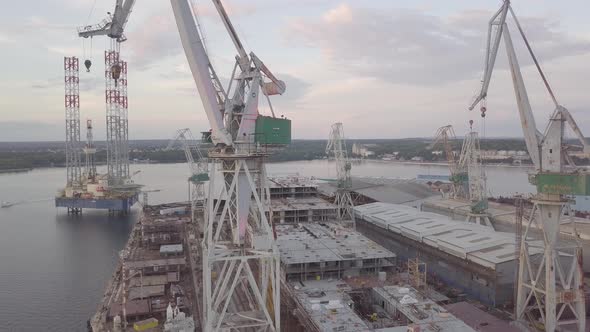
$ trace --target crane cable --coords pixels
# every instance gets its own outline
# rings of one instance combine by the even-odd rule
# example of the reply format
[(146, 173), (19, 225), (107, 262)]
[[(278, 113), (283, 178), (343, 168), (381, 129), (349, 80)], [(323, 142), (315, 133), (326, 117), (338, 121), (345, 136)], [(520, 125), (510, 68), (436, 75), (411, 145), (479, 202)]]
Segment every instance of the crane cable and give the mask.
[[(88, 27), (88, 23), (95, 9), (97, 0), (94, 0), (88, 15), (84, 25)], [(86, 58), (86, 48), (85, 41), (83, 38), (83, 57)], [(92, 38), (91, 36), (90, 45), (90, 59), (92, 59)]]

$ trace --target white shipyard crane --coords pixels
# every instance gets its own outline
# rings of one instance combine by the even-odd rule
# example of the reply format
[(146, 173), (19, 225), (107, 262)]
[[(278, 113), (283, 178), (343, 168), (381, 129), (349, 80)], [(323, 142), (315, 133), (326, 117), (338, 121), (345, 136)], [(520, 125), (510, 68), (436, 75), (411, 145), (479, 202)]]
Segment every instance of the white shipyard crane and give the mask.
[(335, 200), (334, 202), (337, 206), (337, 216), (339, 220), (351, 220), (354, 227), (353, 202), (351, 196), (352, 181), (351, 176), (351, 163), (348, 156), (342, 123), (336, 123), (331, 126), (331, 129), (328, 142), (325, 150), (327, 155), (333, 154), (336, 165), (337, 175), (337, 189), (335, 193)]
[(468, 196), (468, 177), (466, 168), (464, 163), (457, 159), (451, 145), (451, 141), (456, 140), (456, 136), (453, 128), (450, 124), (437, 129), (434, 141), (427, 147), (430, 151), (439, 144), (443, 146), (449, 168), (452, 194), (453, 198), (464, 198)]
[[(587, 174), (573, 165), (564, 146), (565, 124), (569, 124), (581, 142), (585, 151), (589, 150), (589, 145), (568, 110), (558, 102), (547, 80), (516, 16), (511, 8), (510, 1), (505, 0), (502, 6), (494, 15), (489, 23), (483, 84), (480, 92), (469, 108), (471, 110), (482, 102), (482, 116), (485, 112), (485, 101), (501, 39), (504, 40), (514, 87), (519, 114), (527, 148), (536, 171), (528, 177), (537, 188), (537, 193), (533, 200), (534, 205), (525, 231), (521, 248), (516, 309), (516, 320), (523, 322), (527, 319), (542, 323), (541, 328), (547, 331), (562, 330), (566, 325), (579, 331), (585, 331), (585, 298), (583, 288), (582, 254), (580, 246), (569, 246), (558, 243), (558, 238), (562, 217), (569, 206), (568, 195), (589, 195), (590, 179)], [(544, 132), (538, 131), (506, 19), (510, 12), (516, 26), (554, 104), (555, 109)], [(542, 229), (543, 237), (540, 247), (534, 242), (529, 231), (533, 222)], [(533, 256), (533, 252), (542, 252), (542, 257)]]
[[(215, 147), (209, 151), (209, 161), (215, 164), (223, 176), (224, 190), (216, 192), (214, 183), (215, 177), (211, 176), (206, 205), (206, 215), (203, 245), (203, 302), (202, 327), (203, 331), (240, 330), (280, 331), (280, 262), (271, 222), (270, 197), (264, 161), (269, 152), (289, 144), (291, 140), (291, 121), (284, 118), (276, 118), (269, 97), (284, 93), (286, 87), (255, 54), (246, 52), (220, 0), (212, 0), (233, 43), (237, 50), (236, 63), (231, 74), (229, 86), (224, 89), (212, 65), (203, 43), (203, 37), (197, 23), (190, 0), (170, 0), (183, 48), (211, 129), (211, 140)], [(118, 55), (118, 46), (125, 40), (123, 32), (133, 5), (134, 0), (117, 1), (115, 12), (109, 19), (95, 28), (85, 27), (78, 33), (83, 37), (105, 34), (112, 38), (111, 46)], [(264, 116), (259, 113), (258, 107), (261, 93), (267, 101), (273, 116)], [(116, 88), (116, 78), (118, 61), (111, 68)]]
[[(203, 210), (205, 206), (206, 195), (205, 194), (205, 187), (209, 179), (208, 161), (203, 156), (192, 133), (188, 127), (177, 131), (173, 139), (169, 143), (166, 149), (168, 150), (174, 147), (177, 142), (180, 142), (184, 151), (187, 162), (189, 168), (190, 176), (188, 180), (190, 184), (191, 219), (194, 224), (196, 222), (197, 212)], [(199, 227), (200, 231), (203, 231), (202, 227)]]
[(211, 128), (211, 140), (215, 147), (209, 151), (209, 160), (216, 164), (223, 175), (224, 189), (219, 194), (214, 190), (216, 177), (211, 176), (206, 211), (207, 217), (203, 245), (203, 330), (209, 331), (250, 329), (260, 331), (280, 331), (280, 261), (271, 223), (270, 194), (267, 182), (264, 161), (269, 148), (280, 147), (290, 143), (290, 120), (260, 115), (258, 110), (259, 98), (264, 95), (272, 112), (269, 96), (281, 94), (285, 91), (285, 83), (277, 79), (255, 54), (246, 52), (220, 0), (212, 0), (238, 53), (229, 85), (225, 90), (221, 84), (205, 49), (202, 36), (188, 0), (170, 0), (185, 54)]
[(467, 170), (468, 199), (470, 203), (470, 210), (465, 221), (480, 225), (494, 228), (487, 212), (488, 204), (487, 194), (486, 177), (483, 166), (482, 161), (479, 137), (477, 132), (472, 130), (473, 120), (470, 120), (470, 131), (465, 137), (458, 163), (462, 168)]

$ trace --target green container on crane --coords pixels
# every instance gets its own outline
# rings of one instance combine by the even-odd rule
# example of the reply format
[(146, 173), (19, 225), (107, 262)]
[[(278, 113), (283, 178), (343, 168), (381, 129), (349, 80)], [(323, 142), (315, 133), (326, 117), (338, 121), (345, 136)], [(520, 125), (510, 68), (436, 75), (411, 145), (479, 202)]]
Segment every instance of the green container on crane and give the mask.
[(283, 118), (278, 118), (267, 116), (258, 116), (256, 120), (255, 131), (255, 142), (264, 145), (289, 145), (291, 142), (291, 120)]
[(590, 176), (587, 174), (573, 174), (551, 173), (539, 173), (530, 177), (530, 182), (537, 187), (538, 192), (548, 194), (576, 195), (589, 196), (590, 194)]

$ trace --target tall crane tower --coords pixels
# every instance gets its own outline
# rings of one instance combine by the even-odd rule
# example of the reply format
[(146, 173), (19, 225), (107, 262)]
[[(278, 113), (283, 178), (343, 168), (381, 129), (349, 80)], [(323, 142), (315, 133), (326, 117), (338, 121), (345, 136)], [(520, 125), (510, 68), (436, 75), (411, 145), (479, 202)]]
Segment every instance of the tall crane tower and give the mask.
[[(110, 48), (104, 52), (105, 70), (105, 91), (106, 113), (107, 145), (107, 166), (109, 186), (119, 186), (127, 184), (130, 179), (129, 164), (128, 121), (127, 74), (127, 63), (121, 59), (120, 52), (121, 43), (127, 40), (124, 34), (125, 27), (136, 0), (116, 0), (114, 11), (107, 16), (103, 21), (95, 25), (89, 25), (78, 28), (78, 36), (85, 38), (105, 35), (110, 38)], [(91, 61), (85, 60), (86, 69), (90, 70)]]
[(431, 150), (440, 144), (444, 149), (449, 167), (450, 175), (450, 179), (452, 187), (452, 198), (466, 198), (468, 195), (468, 178), (467, 171), (464, 164), (463, 164), (456, 158), (451, 142), (457, 139), (453, 128), (450, 124), (437, 129), (434, 141), (427, 148)]
[[(470, 204), (470, 210), (465, 221), (493, 228), (489, 215), (487, 212), (488, 204), (487, 194), (486, 177), (482, 163), (479, 137), (477, 132), (472, 130), (465, 136), (458, 164), (467, 170), (468, 182), (468, 197)], [(470, 123), (471, 127), (473, 123), (471, 119)]]
[(286, 87), (253, 52), (247, 53), (240, 40), (220, 0), (212, 0), (238, 53), (228, 87), (224, 89), (211, 63), (203, 43), (203, 38), (188, 0), (170, 0), (185, 54), (211, 128), (211, 140), (214, 146), (208, 153), (209, 159), (222, 176), (224, 190), (215, 191), (215, 176), (211, 176), (206, 211), (206, 223), (203, 244), (203, 317), (205, 331), (236, 330), (280, 331), (280, 261), (270, 217), (270, 193), (266, 177), (265, 159), (269, 152), (290, 143), (290, 120), (260, 115), (258, 110), (259, 98), (264, 97), (272, 111), (269, 96), (283, 93)]
[(80, 154), (81, 150), (80, 133), (80, 107), (79, 84), (79, 59), (75, 57), (65, 57), (64, 60), (65, 104), (66, 146), (66, 162), (67, 182), (66, 187), (71, 188), (76, 188), (81, 186), (81, 171)]
[[(583, 288), (582, 252), (579, 245), (568, 246), (558, 240), (563, 217), (569, 206), (568, 195), (589, 195), (590, 177), (581, 169), (576, 167), (567, 154), (567, 150), (564, 145), (565, 125), (569, 124), (583, 146), (585, 152), (590, 151), (590, 146), (568, 110), (558, 102), (523, 30), (512, 8), (509, 0), (505, 0), (501, 7), (490, 20), (488, 33), (483, 82), (481, 90), (469, 108), (471, 110), (481, 103), (482, 116), (486, 114), (485, 102), (500, 44), (503, 37), (513, 81), (519, 114), (527, 148), (536, 171), (529, 175), (529, 181), (538, 188), (533, 200), (534, 205), (522, 239), (520, 254), (519, 274), (516, 309), (516, 319), (522, 322), (528, 319), (542, 324), (541, 328), (547, 331), (561, 330), (566, 325), (573, 326), (579, 331), (585, 331), (585, 298)], [(513, 19), (517, 29), (553, 102), (555, 107), (544, 132), (538, 130), (506, 19), (510, 15)], [(532, 257), (529, 250), (538, 246), (529, 232), (534, 221), (542, 232), (542, 257)]]
[(87, 138), (86, 145), (83, 150), (85, 155), (85, 173), (86, 179), (88, 183), (95, 183), (97, 174), (95, 161), (96, 147), (94, 146), (93, 135), (93, 129), (92, 120), (88, 119), (87, 122), (87, 130), (86, 134)]
[(336, 163), (337, 179), (337, 189), (335, 195), (335, 203), (337, 206), (337, 216), (339, 220), (350, 220), (354, 224), (353, 202), (351, 196), (352, 181), (351, 176), (351, 163), (348, 156), (342, 123), (335, 123), (331, 126), (331, 130), (326, 148), (326, 154), (328, 155), (333, 154)]
[[(208, 162), (203, 156), (189, 128), (184, 128), (177, 131), (173, 140), (171, 140), (166, 149), (170, 149), (178, 142), (180, 142), (184, 151), (188, 167), (189, 165), (190, 177), (188, 178), (191, 188), (190, 192), (191, 212), (192, 223), (196, 223), (197, 212), (199, 211), (203, 212), (206, 200), (205, 189), (206, 184), (209, 180)], [(203, 225), (199, 225), (200, 231), (203, 231)]]

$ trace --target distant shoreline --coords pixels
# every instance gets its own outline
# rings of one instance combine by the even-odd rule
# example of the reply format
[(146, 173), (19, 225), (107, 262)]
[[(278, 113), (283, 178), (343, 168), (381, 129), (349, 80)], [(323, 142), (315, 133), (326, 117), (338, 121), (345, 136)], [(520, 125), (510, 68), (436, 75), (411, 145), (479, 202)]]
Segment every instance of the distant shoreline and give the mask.
[[(448, 167), (448, 163), (432, 162), (401, 161), (397, 160), (388, 160), (388, 161), (376, 159), (353, 159), (352, 163), (361, 162), (367, 162), (379, 164), (411, 165), (414, 166), (433, 166)], [(54, 166), (48, 166), (28, 168), (10, 169), (0, 170), (0, 174), (13, 173), (19, 173), (28, 172), (36, 169), (61, 168), (65, 168), (65, 165), (56, 165)], [(492, 164), (484, 164), (484, 167), (518, 168), (519, 169), (533, 168), (533, 165), (513, 165), (498, 163)], [(148, 162), (130, 162), (130, 165), (161, 164), (182, 164), (187, 163), (182, 161), (163, 161), (151, 160)], [(326, 160), (327, 161), (333, 161), (329, 159), (314, 159), (310, 160), (304, 159), (299, 160), (280, 161), (268, 162), (274, 164), (305, 161), (309, 162)], [(97, 163), (99, 167), (107, 164), (103, 162)]]
[(11, 173), (19, 173), (28, 172), (33, 170), (33, 168), (19, 168), (15, 169), (0, 169), (0, 174)]

